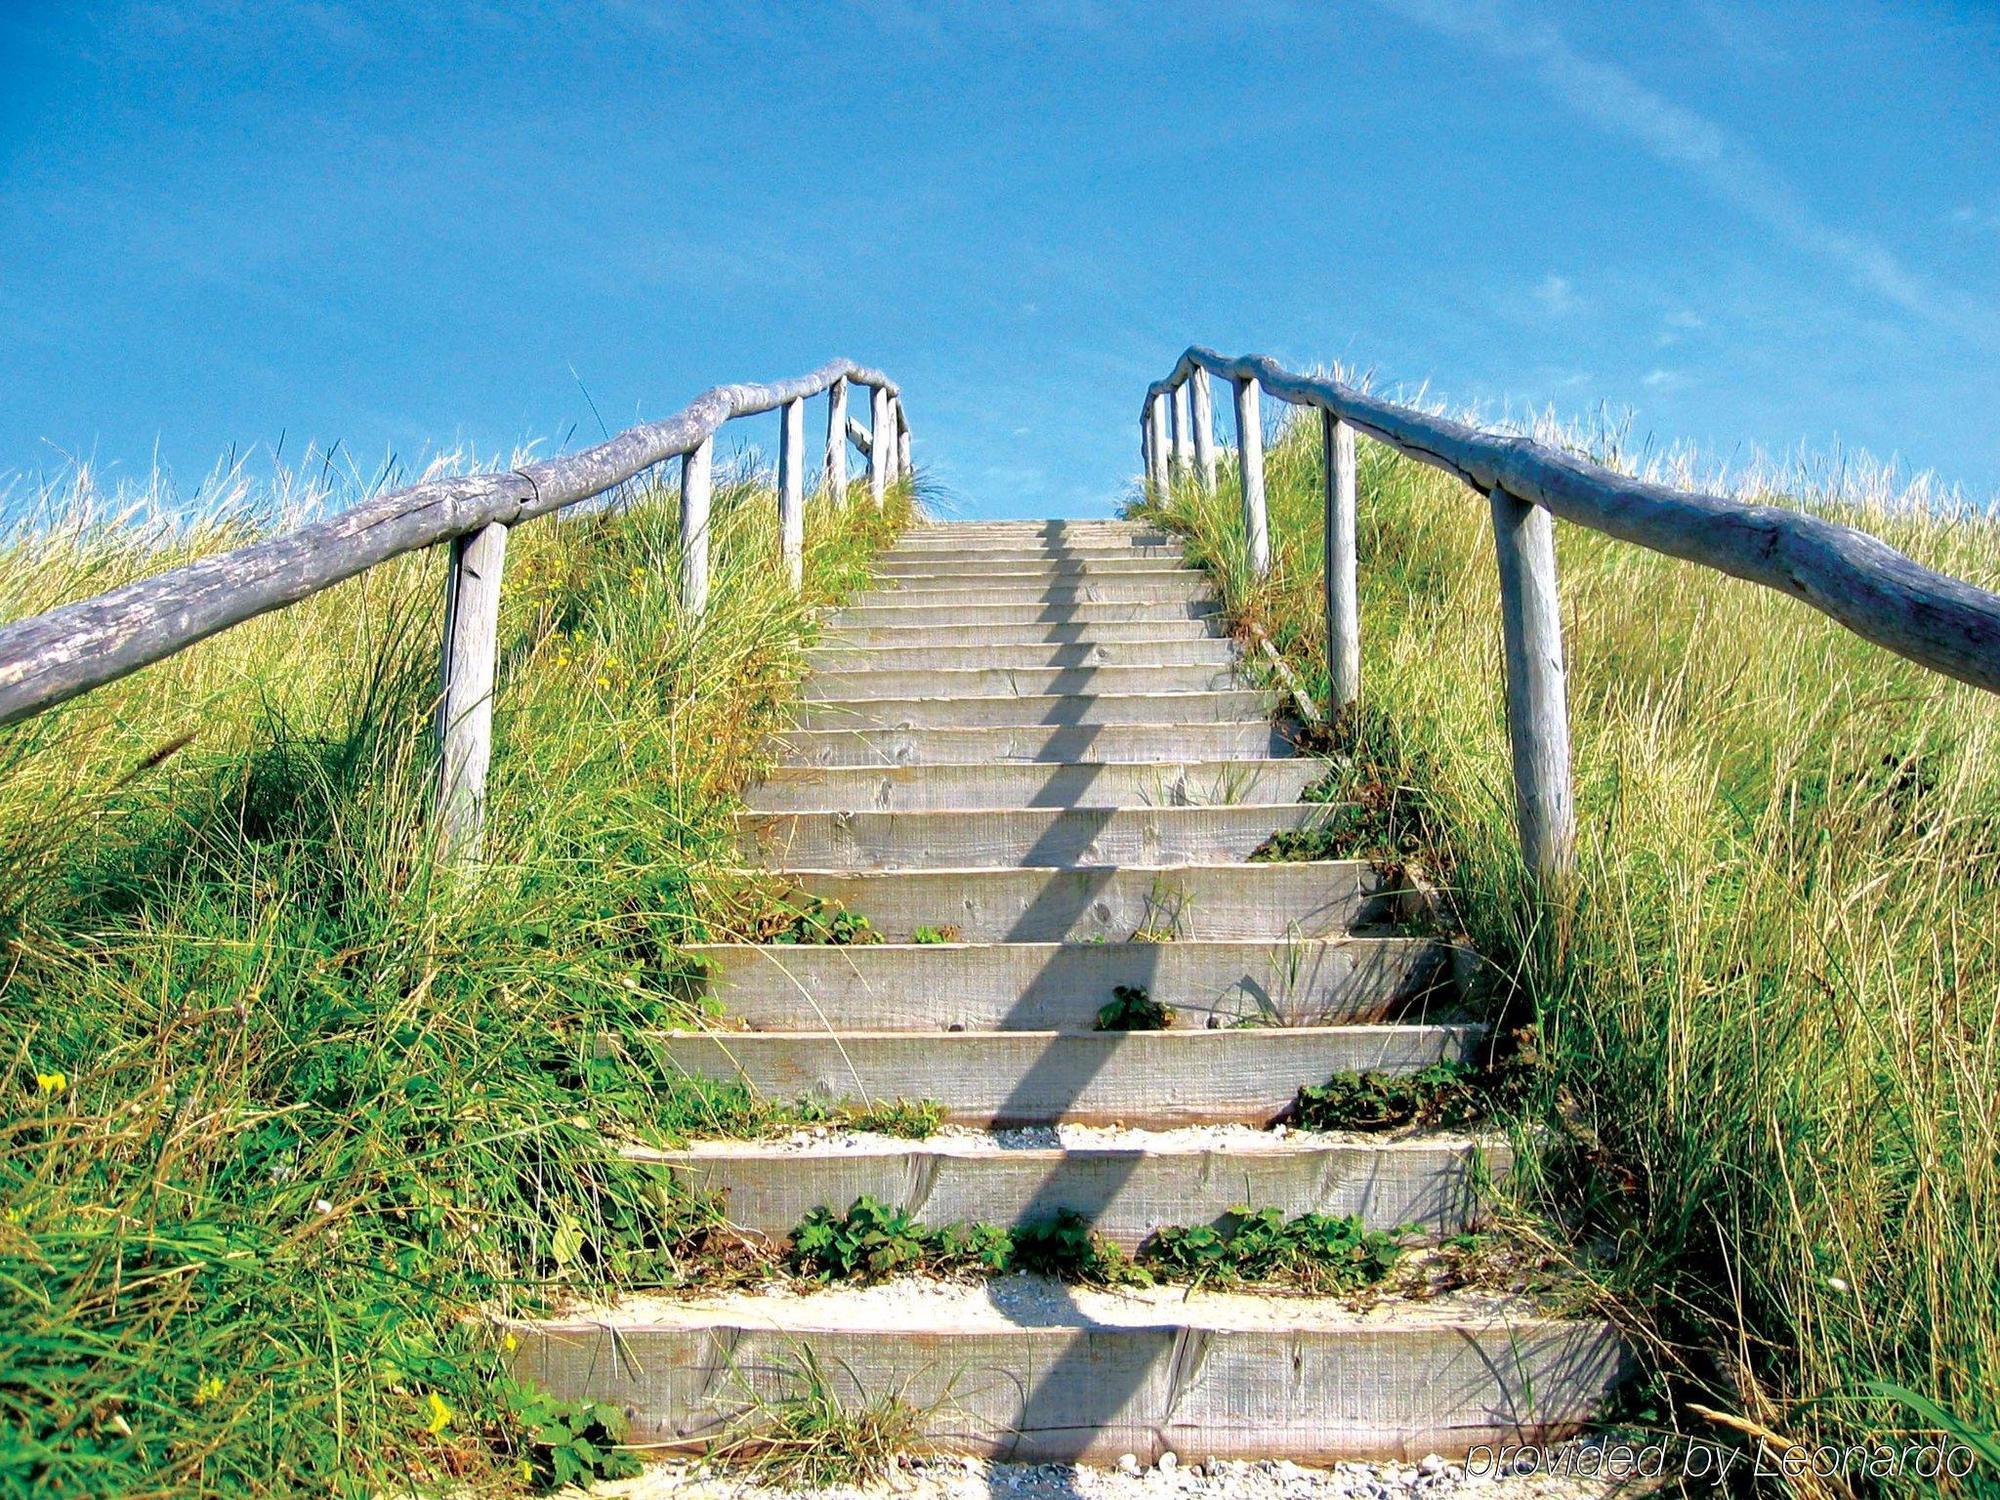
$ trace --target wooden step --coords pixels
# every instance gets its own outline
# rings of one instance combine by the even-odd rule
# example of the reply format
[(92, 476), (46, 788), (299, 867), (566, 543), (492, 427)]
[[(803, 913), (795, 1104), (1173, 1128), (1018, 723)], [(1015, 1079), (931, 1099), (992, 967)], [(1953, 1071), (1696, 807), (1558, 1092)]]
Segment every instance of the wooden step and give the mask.
[(1091, 624), (961, 625), (912, 628), (891, 626), (825, 631), (816, 644), (823, 649), (849, 649), (878, 646), (885, 647), (990, 645), (994, 646), (1115, 644), (1159, 640), (1190, 641), (1224, 639), (1215, 615), (1199, 619), (1140, 620)]
[(938, 696), (928, 692), (904, 697), (806, 699), (795, 711), (796, 727), (803, 730), (854, 729), (1025, 727), (1049, 728), (1119, 725), (1169, 725), (1268, 721), (1278, 705), (1277, 694), (1246, 687), (1220, 691), (1063, 692), (979, 697)]
[(1454, 1003), (1448, 947), (1423, 939), (1396, 937), (1346, 937), (1335, 939), (1228, 941), (814, 945), (703, 944), (684, 950), (707, 968), (704, 991), (721, 1002), (730, 1021), (758, 1030), (808, 1030), (829, 1024), (857, 1030), (1090, 1030), (1119, 986), (1137, 987), (1172, 1009), (1174, 1028), (1201, 1029), (1241, 1024), (1322, 1025), (1443, 1016)]
[(1475, 1023), (1397, 1024), (1140, 1032), (983, 1031), (663, 1033), (661, 1043), (672, 1064), (697, 1077), (743, 1080), (758, 1093), (778, 1099), (812, 1095), (838, 1100), (937, 1099), (953, 1123), (979, 1125), (1075, 1122), (1162, 1128), (1217, 1122), (1272, 1124), (1293, 1104), (1298, 1088), (1346, 1071), (1414, 1072), (1442, 1060), (1470, 1060), (1481, 1050), (1486, 1028)]
[(971, 728), (935, 727), (793, 729), (785, 731), (773, 741), (782, 759), (792, 767), (878, 767), (946, 764), (1148, 763), (1169, 765), (1228, 760), (1259, 760), (1288, 756), (1293, 748), (1285, 731), (1261, 718), (1229, 722), (1169, 724), (1033, 724)]
[(1000, 697), (1087, 696), (1095, 698), (1130, 695), (1230, 691), (1246, 687), (1233, 663), (1186, 666), (1123, 666), (1060, 668), (997, 668), (817, 672), (807, 679), (801, 695), (807, 703), (871, 698), (900, 699), (919, 697), (954, 700)]
[(1207, 588), (1207, 575), (1165, 559), (1137, 566), (1116, 569), (1045, 566), (1027, 563), (935, 569), (877, 570), (874, 576), (876, 591), (900, 594), (938, 593), (950, 596), (968, 588), (1016, 588), (1041, 592), (1073, 592), (1111, 583), (1121, 587), (1158, 586), (1176, 596), (1199, 594)]
[(1107, 867), (1064, 869), (1009, 868), (858, 873), (792, 871), (785, 878), (803, 893), (867, 916), (886, 941), (907, 942), (917, 928), (957, 927), (962, 940), (973, 943), (1132, 940), (1135, 936), (1244, 941), (1336, 936), (1393, 923), (1406, 894), (1366, 861)]
[(959, 602), (931, 605), (902, 601), (874, 604), (849, 604), (828, 616), (827, 629), (838, 631), (895, 627), (923, 629), (993, 624), (1041, 624), (1068, 625), (1182, 619), (1205, 619), (1219, 615), (1220, 605), (1212, 599), (1078, 604), (1032, 599), (995, 603)]
[(1096, 668), (1115, 665), (1140, 666), (1166, 665), (1227, 667), (1237, 659), (1236, 645), (1224, 637), (1157, 638), (1126, 642), (1055, 642), (1005, 645), (991, 642), (952, 644), (936, 642), (921, 645), (848, 647), (822, 646), (807, 652), (808, 666), (816, 672), (924, 671), (993, 669), (1018, 670)]
[(1297, 802), (1302, 792), (1326, 775), (1327, 763), (1314, 758), (1294, 757), (1202, 761), (936, 764), (863, 768), (781, 767), (744, 796), (752, 812), (844, 811), (907, 812), (1048, 807), (1156, 807)]
[(939, 607), (954, 608), (987, 605), (1038, 605), (1046, 607), (1072, 607), (1090, 604), (1123, 603), (1146, 605), (1188, 605), (1213, 601), (1213, 595), (1204, 576), (1177, 570), (1163, 577), (1108, 578), (1051, 584), (1039, 579), (1027, 579), (1018, 583), (982, 582), (957, 586), (947, 591), (885, 586), (856, 594), (849, 608), (892, 607)]
[(1002, 552), (980, 551), (905, 553), (892, 552), (880, 556), (871, 567), (876, 576), (891, 578), (969, 578), (1003, 574), (1030, 573), (1045, 577), (1148, 574), (1185, 565), (1178, 549), (1128, 548), (1079, 554), (1019, 551)]
[(1056, 867), (1124, 865), (1212, 864), (1246, 859), (1278, 830), (1308, 830), (1321, 826), (1342, 811), (1334, 805), (1294, 802), (1287, 804), (1143, 807), (1043, 807), (921, 812), (872, 810), (737, 814), (733, 822), (742, 859), (774, 869), (848, 870), (965, 869), (1005, 866)]
[(1626, 1366), (1618, 1334), (1603, 1320), (1551, 1318), (1520, 1298), (1469, 1294), (1355, 1310), (1341, 1298), (1267, 1297), (1174, 1286), (1112, 1292), (1011, 1277), (969, 1284), (896, 1282), (872, 1288), (723, 1294), (705, 1298), (640, 1296), (539, 1321), (512, 1321), (514, 1374), (563, 1399), (589, 1398), (629, 1412), (633, 1443), (697, 1445), (720, 1436), (747, 1410), (800, 1395), (803, 1350), (846, 1410), (893, 1395), (927, 1416), (929, 1442), (949, 1450), (1033, 1462), (1113, 1462), (1128, 1452), (1150, 1465), (1164, 1452), (1231, 1458), (1281, 1456), (1300, 1461), (1466, 1454), (1474, 1445), (1552, 1441), (1599, 1414)]
[(1200, 1127), (1167, 1132), (1064, 1130), (1062, 1144), (1025, 1144), (1019, 1137), (1059, 1136), (1055, 1131), (945, 1135), (914, 1141), (836, 1134), (796, 1141), (700, 1141), (680, 1150), (633, 1149), (628, 1155), (665, 1164), (689, 1186), (722, 1196), (727, 1220), (738, 1229), (775, 1239), (787, 1236), (816, 1207), (843, 1212), (864, 1194), (930, 1224), (985, 1223), (1013, 1227), (1048, 1221), (1064, 1210), (1084, 1215), (1097, 1233), (1130, 1249), (1162, 1227), (1215, 1223), (1240, 1205), (1361, 1218), (1368, 1227), (1391, 1231), (1406, 1225), (1437, 1236), (1459, 1233), (1472, 1223), (1480, 1187), (1507, 1174), (1513, 1156), (1504, 1138), (1427, 1135), (1391, 1141), (1361, 1140), (1308, 1133), (1228, 1132)]

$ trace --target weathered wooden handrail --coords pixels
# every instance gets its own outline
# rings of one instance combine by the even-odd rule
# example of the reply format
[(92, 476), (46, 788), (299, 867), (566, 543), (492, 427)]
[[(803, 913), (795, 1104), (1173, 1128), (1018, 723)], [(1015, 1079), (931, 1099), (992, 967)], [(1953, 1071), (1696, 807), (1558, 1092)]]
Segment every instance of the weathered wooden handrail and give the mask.
[(825, 391), (830, 408), (824, 478), (833, 501), (845, 501), (845, 387), (854, 383), (872, 388), (876, 413), (874, 439), (887, 461), (870, 460), (875, 500), (907, 464), (907, 427), (897, 386), (878, 372), (841, 359), (796, 379), (765, 385), (722, 385), (707, 391), (676, 415), (632, 429), (582, 452), (506, 471), (431, 480), (378, 496), (321, 522), (181, 566), (0, 628), (0, 725), (18, 721), (147, 666), (241, 622), (297, 602), (393, 558), (440, 544), (451, 545), (439, 714), (442, 743), (441, 844), (450, 854), (476, 855), (490, 726), (498, 593), (508, 527), (598, 496), (672, 457), (683, 457), (681, 598), (691, 614), (706, 607), (713, 436), (729, 420), (782, 409), (779, 480), (781, 546), (789, 580), (801, 583), (803, 541), (803, 401)]
[(1236, 390), (1246, 540), (1253, 571), (1269, 568), (1257, 392), (1324, 412), (1328, 654), (1335, 710), (1351, 705), (1359, 694), (1359, 633), (1354, 602), (1354, 430), (1460, 478), (1491, 501), (1501, 575), (1517, 816), (1524, 855), (1537, 877), (1553, 881), (1568, 871), (1574, 839), (1564, 670), (1550, 515), (1762, 585), (1804, 601), (1875, 644), (1957, 680), (2000, 693), (2000, 596), (1925, 567), (1867, 533), (1789, 508), (1749, 504), (1637, 480), (1525, 437), (1491, 434), (1362, 392), (1333, 379), (1298, 375), (1259, 355), (1233, 359), (1191, 346), (1166, 378), (1149, 386), (1142, 410), (1142, 443), (1148, 479), (1158, 489), (1168, 484), (1166, 410), (1189, 387), (1197, 477), (1207, 489), (1215, 485), (1208, 377), (1230, 379)]

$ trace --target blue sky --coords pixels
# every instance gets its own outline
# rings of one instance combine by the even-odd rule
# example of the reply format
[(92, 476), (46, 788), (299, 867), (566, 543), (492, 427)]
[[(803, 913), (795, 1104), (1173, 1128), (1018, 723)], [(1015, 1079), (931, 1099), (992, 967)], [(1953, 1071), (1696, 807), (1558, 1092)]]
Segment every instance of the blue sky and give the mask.
[(1697, 441), (1717, 454), (1837, 442), (1933, 468), (1981, 498), (2000, 489), (2000, 15), (1991, 6), (1698, 3), (1657, 9), (1511, 0), (1399, 0), (1337, 5), (670, 5), (12, 4), (0, 27), (0, 469), (47, 470), (72, 453), (136, 474), (158, 457), (188, 486), (231, 445), (333, 443), (368, 460), (467, 441), (490, 453), (524, 438), (597, 435), (578, 377), (611, 428), (671, 411), (711, 383), (795, 374), (838, 352), (887, 369), (906, 386), (920, 461), (971, 514), (1103, 512), (1135, 468), (1141, 390), (1191, 341), (1303, 363), (1338, 359), (1491, 410), (1633, 408), (1637, 435)]

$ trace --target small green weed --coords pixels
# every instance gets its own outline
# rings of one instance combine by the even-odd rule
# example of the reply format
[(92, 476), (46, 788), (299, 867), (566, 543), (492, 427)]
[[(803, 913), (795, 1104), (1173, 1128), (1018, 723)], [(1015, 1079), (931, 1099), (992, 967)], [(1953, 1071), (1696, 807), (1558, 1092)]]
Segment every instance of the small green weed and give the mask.
[(1175, 1010), (1152, 998), (1145, 986), (1117, 985), (1114, 990), (1114, 998), (1098, 1009), (1095, 1028), (1100, 1031), (1157, 1031), (1167, 1029), (1173, 1024)]
[(753, 1391), (739, 1375), (738, 1382), (750, 1396), (747, 1409), (707, 1455), (714, 1460), (742, 1467), (772, 1488), (821, 1488), (839, 1485), (867, 1486), (887, 1478), (897, 1454), (923, 1451), (931, 1414), (907, 1401), (900, 1391), (869, 1397), (850, 1368), (841, 1367), (859, 1399), (847, 1399), (811, 1347), (799, 1345), (792, 1368), (784, 1373), (784, 1391), (774, 1399)]
[(824, 1207), (813, 1209), (793, 1232), (787, 1264), (795, 1274), (827, 1282), (849, 1280), (871, 1282), (905, 1272), (924, 1271), (941, 1274), (962, 1270), (1004, 1271), (1010, 1264), (1014, 1244), (1006, 1231), (986, 1225), (951, 1225), (936, 1229), (920, 1224), (904, 1209), (862, 1194), (843, 1215)]
[(961, 929), (955, 925), (947, 924), (939, 926), (920, 925), (915, 928), (910, 941), (915, 944), (926, 945), (949, 944), (961, 941)]
[(1382, 1281), (1396, 1265), (1407, 1229), (1389, 1232), (1364, 1228), (1360, 1218), (1307, 1213), (1288, 1218), (1280, 1208), (1234, 1208), (1220, 1224), (1165, 1228), (1156, 1232), (1142, 1249), (1140, 1259), (1145, 1264), (1176, 1277), (1233, 1282), (1286, 1282), (1320, 1294), (1352, 1291)]
[(877, 1101), (848, 1117), (851, 1128), (908, 1139), (921, 1139), (936, 1133), (944, 1121), (945, 1111), (942, 1102), (931, 1099)]
[(1291, 1122), (1302, 1128), (1316, 1130), (1384, 1131), (1409, 1126), (1462, 1126), (1485, 1114), (1489, 1097), (1480, 1074), (1468, 1064), (1446, 1059), (1409, 1075), (1370, 1071), (1333, 1075), (1326, 1084), (1302, 1086), (1290, 1112)]
[(757, 936), (758, 941), (779, 944), (868, 945), (881, 943), (884, 939), (867, 917), (850, 911), (836, 902), (817, 902), (805, 909), (782, 912), (769, 919)]
[(1150, 1285), (1153, 1277), (1117, 1246), (1094, 1232), (1086, 1218), (1074, 1210), (1064, 1209), (1052, 1219), (1023, 1227), (1014, 1233), (1014, 1256), (1009, 1269), (1092, 1285)]
[(620, 1448), (628, 1426), (621, 1408), (591, 1401), (564, 1401), (531, 1382), (504, 1377), (496, 1383), (494, 1401), (503, 1418), (506, 1435), (499, 1447), (516, 1454), (520, 1479), (542, 1488), (586, 1487), (595, 1480), (631, 1477), (640, 1471), (636, 1456)]

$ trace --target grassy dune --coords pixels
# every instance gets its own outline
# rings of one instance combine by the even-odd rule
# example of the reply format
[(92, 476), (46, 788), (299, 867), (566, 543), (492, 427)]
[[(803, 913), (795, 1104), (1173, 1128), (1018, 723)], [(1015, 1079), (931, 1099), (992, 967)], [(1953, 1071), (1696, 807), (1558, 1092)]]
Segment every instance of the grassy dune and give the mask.
[[(1783, 597), (1569, 527), (1557, 527), (1580, 834), (1580, 895), (1566, 945), (1528, 895), (1514, 845), (1494, 560), (1486, 502), (1442, 475), (1364, 440), (1359, 471), (1364, 710), (1339, 736), (1355, 783), (1393, 800), (1401, 842), (1441, 872), (1471, 933), (1533, 1022), (1540, 1091), (1523, 1132), (1525, 1205), (1558, 1221), (1623, 1301), (1680, 1400), (1658, 1403), (1659, 1418), (1707, 1441), (1742, 1442), (1746, 1431), (1842, 1442), (1941, 1425), (1877, 1383), (1906, 1387), (1978, 1433), (2000, 1428), (2000, 700), (1901, 662)], [(1189, 483), (1150, 508), (1220, 573), (1235, 618), (1260, 623), (1325, 703), (1318, 421), (1277, 441), (1267, 467), (1275, 570), (1263, 584), (1246, 577), (1234, 478), (1207, 500)], [(1936, 568), (2000, 589), (2000, 525), (1934, 507), (1935, 495), (1862, 470), (1811, 487), (1751, 478), (1738, 491), (1812, 508), (1870, 531)], [(1684, 460), (1650, 466), (1669, 481), (1695, 478)]]
[[(383, 1494), (425, 1479), (532, 1485), (593, 1464), (607, 1434), (597, 1412), (555, 1412), (500, 1377), (503, 1352), (464, 1312), (561, 1290), (667, 1278), (701, 1242), (703, 1213), (615, 1152), (615, 1141), (740, 1120), (751, 1106), (730, 1090), (677, 1087), (646, 1029), (676, 1012), (679, 945), (742, 920), (760, 898), (723, 880), (727, 809), (799, 676), (809, 608), (852, 587), (912, 504), (809, 506), (805, 598), (783, 589), (770, 489), (748, 480), (717, 488), (712, 608), (697, 630), (677, 610), (675, 500), (649, 490), (608, 511), (520, 527), (508, 551), (487, 870), (476, 880), (435, 879), (426, 855), (442, 563), (433, 553), (386, 566), (0, 735), (0, 1429), (0, 1494)], [(79, 512), (0, 541), (0, 618), (17, 617), (246, 538), (253, 524), (227, 516), (178, 533), (92, 523)]]

